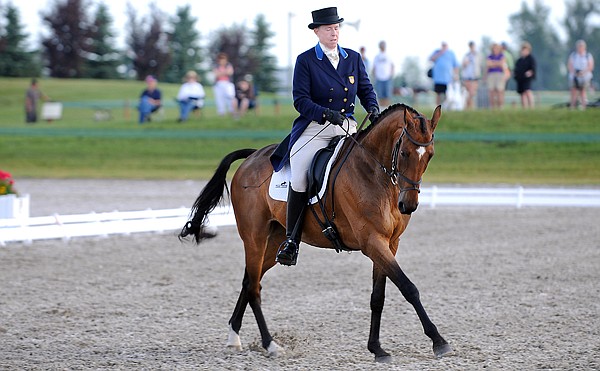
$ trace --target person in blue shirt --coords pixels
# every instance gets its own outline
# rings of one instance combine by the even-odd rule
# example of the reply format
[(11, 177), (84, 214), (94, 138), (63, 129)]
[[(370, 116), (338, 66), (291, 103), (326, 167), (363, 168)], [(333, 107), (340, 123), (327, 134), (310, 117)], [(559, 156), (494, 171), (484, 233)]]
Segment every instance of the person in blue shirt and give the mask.
[(434, 82), (434, 90), (436, 94), (436, 106), (442, 104), (445, 100), (447, 88), (449, 84), (458, 79), (458, 72), (459, 64), (453, 51), (449, 49), (448, 44), (442, 41), (441, 48), (434, 51), (429, 60), (434, 63), (432, 74), (432, 78)]
[(364, 108), (371, 113), (371, 121), (375, 120), (379, 113), (377, 98), (359, 52), (338, 46), (340, 26), (344, 19), (338, 17), (336, 6), (312, 11), (313, 22), (308, 25), (318, 38), (317, 45), (297, 56), (294, 72), (292, 92), (294, 106), (300, 115), (294, 121), (291, 132), (271, 155), (270, 159), (275, 171), (280, 171), (289, 161), (291, 173), (291, 179), (288, 190), (286, 229), (286, 239), (281, 245), (276, 258), (278, 263), (288, 265), (296, 264), (303, 223), (305, 207), (308, 201), (308, 170), (315, 153), (320, 149), (327, 146), (334, 136), (357, 132), (357, 124), (354, 118), (356, 97)]
[(157, 87), (157, 80), (155, 76), (148, 75), (145, 80), (147, 87), (141, 94), (138, 108), (139, 110), (139, 123), (141, 124), (145, 122), (150, 121), (150, 115), (160, 109), (161, 105), (161, 91)]

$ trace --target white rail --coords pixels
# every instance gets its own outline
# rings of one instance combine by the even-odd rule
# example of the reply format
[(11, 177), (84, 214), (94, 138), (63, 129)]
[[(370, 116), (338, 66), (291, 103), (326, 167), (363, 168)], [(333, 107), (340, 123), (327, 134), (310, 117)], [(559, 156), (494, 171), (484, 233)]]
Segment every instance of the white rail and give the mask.
[[(61, 215), (55, 214), (51, 216), (8, 219), (0, 219), (0, 245), (4, 246), (7, 242), (24, 242), (29, 243), (35, 240), (59, 238), (65, 240), (75, 237), (94, 236), (107, 236), (113, 234), (128, 234), (140, 232), (160, 232), (180, 230), (187, 221), (191, 210), (182, 207), (175, 209), (95, 213), (71, 215)], [(434, 187), (421, 189), (420, 200), (421, 207), (456, 206), (504, 206), (520, 208), (525, 207), (600, 207), (600, 189), (534, 188), (515, 187), (511, 188), (479, 188), (445, 187), (432, 186)], [(229, 225), (235, 225), (235, 219), (230, 206), (216, 208), (209, 216), (209, 225), (213, 228)]]
[(442, 187), (435, 186), (422, 189), (419, 200), (421, 205), (429, 205), (433, 208), (439, 205), (491, 206), (513, 206), (518, 208), (528, 206), (569, 207), (600, 207), (600, 189), (547, 188), (526, 188), (522, 187), (504, 188), (474, 188)]
[[(29, 243), (35, 240), (60, 238), (64, 240), (68, 240), (74, 237), (97, 236), (105, 237), (112, 234), (128, 234), (142, 232), (154, 232), (159, 233), (181, 229), (188, 220), (190, 209), (186, 208), (178, 208), (176, 209), (152, 210), (96, 213), (68, 215), (58, 215), (17, 219), (0, 219), (0, 245), (4, 245), (8, 242), (14, 242), (19, 241)], [(216, 227), (235, 224), (233, 213), (228, 206), (215, 209), (209, 216), (209, 226), (216, 231)]]

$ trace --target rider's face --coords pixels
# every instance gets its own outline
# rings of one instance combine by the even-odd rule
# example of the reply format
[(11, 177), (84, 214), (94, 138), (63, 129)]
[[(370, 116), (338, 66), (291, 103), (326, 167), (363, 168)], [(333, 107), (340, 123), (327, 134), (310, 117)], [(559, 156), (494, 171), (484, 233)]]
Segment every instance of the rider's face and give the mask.
[(313, 30), (319, 39), (320, 43), (327, 47), (327, 48), (331, 50), (336, 48), (339, 40), (339, 36), (340, 24), (332, 24), (330, 25), (323, 25), (316, 28)]

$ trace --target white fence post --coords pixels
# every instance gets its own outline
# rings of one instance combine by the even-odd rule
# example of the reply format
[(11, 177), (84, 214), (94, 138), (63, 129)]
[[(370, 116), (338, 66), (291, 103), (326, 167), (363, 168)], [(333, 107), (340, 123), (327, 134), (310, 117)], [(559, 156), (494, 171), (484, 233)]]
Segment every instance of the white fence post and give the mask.
[(519, 186), (517, 190), (517, 202), (516, 206), (517, 208), (521, 208), (523, 203), (524, 193), (524, 188), (521, 186)]

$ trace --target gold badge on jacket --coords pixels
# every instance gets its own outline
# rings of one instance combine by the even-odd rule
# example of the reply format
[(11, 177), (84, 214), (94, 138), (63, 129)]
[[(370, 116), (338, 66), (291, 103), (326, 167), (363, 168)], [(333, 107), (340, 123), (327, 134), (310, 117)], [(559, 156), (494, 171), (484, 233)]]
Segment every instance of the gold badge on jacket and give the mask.
[(352, 76), (349, 76), (349, 80), (350, 84), (354, 84), (355, 80), (354, 76), (350, 75)]

